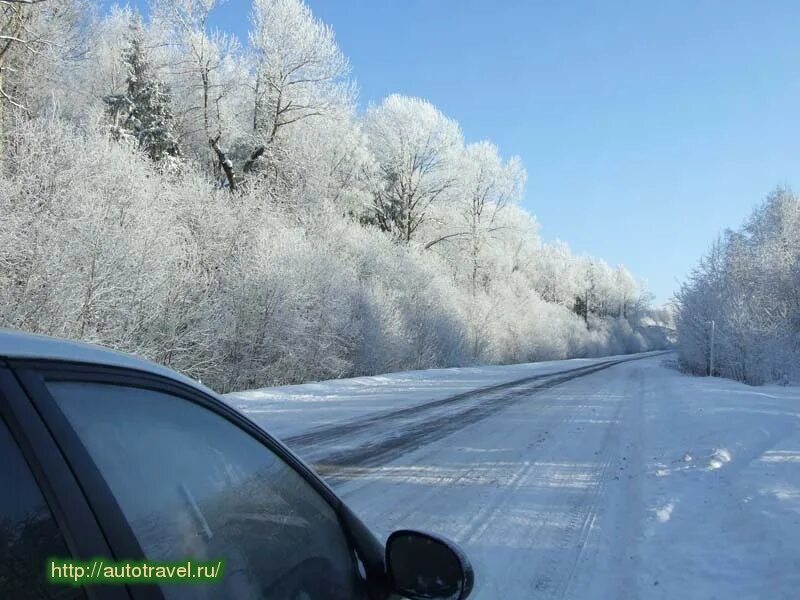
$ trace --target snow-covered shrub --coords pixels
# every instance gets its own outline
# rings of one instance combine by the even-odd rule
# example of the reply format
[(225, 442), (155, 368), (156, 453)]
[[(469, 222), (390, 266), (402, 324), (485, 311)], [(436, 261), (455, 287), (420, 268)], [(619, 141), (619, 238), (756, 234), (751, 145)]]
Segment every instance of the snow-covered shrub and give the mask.
[(462, 347), (461, 324), (437, 282), (437, 274), (418, 257), (399, 248), (378, 231), (353, 226), (352, 220), (330, 212), (313, 228), (303, 228), (286, 215), (267, 216), (249, 236), (249, 242), (240, 248), (226, 280), (225, 331), (221, 331), (223, 352), (222, 363), (228, 365), (225, 388), (241, 388), (269, 382), (288, 382), (463, 363), (467, 359)]
[[(5, 326), (95, 341), (143, 355), (191, 373), (203, 372), (203, 356), (212, 341), (205, 335), (214, 312), (215, 283), (214, 244), (225, 244), (215, 234), (225, 212), (220, 210), (229, 200), (195, 173), (175, 181), (158, 174), (142, 155), (110, 140), (101, 129), (79, 131), (56, 120), (39, 120), (19, 125), (10, 139), (14, 147), (14, 159), (8, 162), (0, 191), (0, 209), (3, 226), (0, 232), (0, 315)], [(216, 227), (197, 222), (210, 217)]]

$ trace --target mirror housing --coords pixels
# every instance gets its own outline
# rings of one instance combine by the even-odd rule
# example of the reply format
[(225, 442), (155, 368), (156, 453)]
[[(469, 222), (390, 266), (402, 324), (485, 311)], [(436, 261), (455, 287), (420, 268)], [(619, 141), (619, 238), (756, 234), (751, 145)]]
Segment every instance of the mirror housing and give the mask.
[(397, 530), (390, 535), (386, 544), (386, 567), (393, 591), (412, 600), (462, 600), (468, 597), (474, 585), (474, 574), (471, 564), (461, 549), (453, 542), (441, 536), (412, 530)]

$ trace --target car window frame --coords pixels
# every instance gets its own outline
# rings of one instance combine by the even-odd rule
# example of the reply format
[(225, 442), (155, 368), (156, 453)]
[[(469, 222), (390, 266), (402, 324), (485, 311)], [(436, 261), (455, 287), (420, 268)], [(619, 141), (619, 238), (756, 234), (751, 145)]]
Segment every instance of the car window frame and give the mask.
[[(333, 510), (353, 556), (355, 568), (360, 561), (367, 575), (367, 584), (371, 589), (375, 583), (369, 579), (382, 578), (384, 571), (382, 558), (377, 562), (378, 552), (384, 548), (346, 506), (331, 488), (281, 442), (223, 401), (179, 380), (133, 368), (45, 359), (8, 359), (9, 364), (76, 476), (115, 555), (138, 560), (145, 559), (144, 552), (112, 492), (90, 454), (47, 387), (47, 380), (85, 382), (138, 388), (169, 394), (200, 406), (226, 420), (283, 460), (313, 488)], [(137, 585), (128, 587), (135, 600), (163, 600), (164, 596), (159, 585)]]
[[(21, 454), (70, 554), (70, 558), (87, 561), (97, 556), (115, 556), (91, 507), (75, 475), (27, 393), (6, 360), (0, 359), (0, 416)], [(91, 600), (119, 600), (131, 598), (128, 587), (123, 585), (104, 585), (83, 587), (86, 597)]]

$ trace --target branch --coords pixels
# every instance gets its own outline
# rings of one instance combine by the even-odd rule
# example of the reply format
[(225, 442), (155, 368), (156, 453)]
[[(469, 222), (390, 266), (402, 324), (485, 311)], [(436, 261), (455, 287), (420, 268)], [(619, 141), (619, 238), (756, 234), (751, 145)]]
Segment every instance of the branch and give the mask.
[(0, 95), (8, 102), (12, 105), (24, 111), (25, 113), (30, 114), (30, 110), (26, 107), (14, 101), (5, 91), (0, 88)]
[(292, 119), (279, 122), (279, 126), (283, 126), (288, 125), (307, 118), (317, 116), (322, 116), (323, 113), (319, 112), (314, 112), (296, 117)]
[(14, 36), (0, 35), (0, 40), (13, 42), (17, 42), (23, 44), (28, 44), (29, 42), (28, 40), (24, 40), (20, 38)]
[(454, 237), (465, 235), (469, 235), (470, 232), (458, 232), (456, 233), (448, 234), (440, 237), (424, 245), (424, 249), (427, 250), (438, 243)]

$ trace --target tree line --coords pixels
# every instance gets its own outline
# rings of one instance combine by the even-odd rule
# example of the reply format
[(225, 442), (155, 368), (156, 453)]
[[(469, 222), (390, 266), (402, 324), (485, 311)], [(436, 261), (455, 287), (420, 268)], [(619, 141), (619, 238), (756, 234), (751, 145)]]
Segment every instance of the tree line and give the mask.
[(754, 384), (795, 381), (800, 371), (800, 254), (800, 200), (789, 188), (777, 188), (755, 209), (741, 228), (727, 231), (718, 239), (681, 288), (676, 297), (678, 312), (679, 359), (684, 369), (699, 374), (712, 374)]
[(253, 0), (246, 42), (211, 27), (217, 0), (160, 0), (152, 3), (147, 18), (124, 6), (99, 15), (86, 0), (0, 0), (0, 325), (94, 341), (143, 355), (225, 390), (395, 370), (479, 363), (502, 363), (639, 351), (665, 344), (653, 327), (648, 293), (626, 268), (572, 253), (564, 243), (542, 243), (535, 218), (520, 207), (527, 173), (518, 158), (505, 159), (491, 141), (466, 142), (458, 124), (424, 99), (395, 95), (359, 111), (354, 78), (331, 30), (299, 0)]

